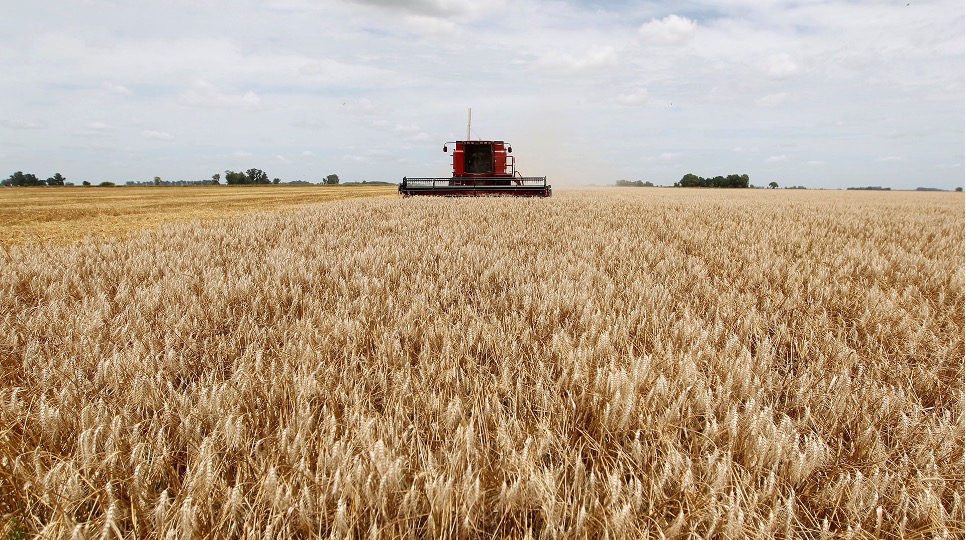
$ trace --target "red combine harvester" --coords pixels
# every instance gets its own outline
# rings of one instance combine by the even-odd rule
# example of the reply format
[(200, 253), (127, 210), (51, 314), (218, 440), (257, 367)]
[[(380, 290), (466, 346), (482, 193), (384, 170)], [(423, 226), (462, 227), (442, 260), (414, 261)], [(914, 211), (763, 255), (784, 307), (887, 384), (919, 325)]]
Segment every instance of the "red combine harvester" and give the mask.
[(504, 196), (549, 197), (552, 191), (545, 177), (524, 177), (517, 172), (511, 146), (503, 141), (470, 140), (470, 130), (468, 125), (467, 140), (454, 142), (443, 146), (443, 151), (447, 153), (449, 144), (454, 144), (452, 178), (403, 178), (398, 191), (404, 196), (426, 195), (439, 196)]

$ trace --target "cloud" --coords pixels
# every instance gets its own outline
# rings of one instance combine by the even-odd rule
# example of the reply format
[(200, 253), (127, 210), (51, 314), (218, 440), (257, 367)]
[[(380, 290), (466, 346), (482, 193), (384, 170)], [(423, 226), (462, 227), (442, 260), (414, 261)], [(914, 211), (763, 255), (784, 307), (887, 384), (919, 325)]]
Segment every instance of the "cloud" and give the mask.
[(296, 119), (292, 124), (293, 126), (301, 128), (319, 131), (328, 127), (329, 125), (326, 121), (315, 118), (303, 118)]
[(442, 18), (455, 17), (474, 18), (495, 13), (504, 7), (504, 2), (501, 0), (482, 2), (475, 0), (351, 0), (356, 4), (371, 6), (381, 8), (386, 8), (407, 13), (412, 15)]
[(592, 71), (617, 64), (616, 48), (608, 46), (602, 47), (595, 47), (585, 52), (576, 54), (557, 52), (552, 52), (544, 56), (539, 60), (539, 64), (555, 70), (563, 71), (571, 74), (581, 72)]
[(130, 89), (125, 86), (117, 84), (110, 82), (105, 82), (101, 85), (104, 89), (111, 93), (119, 95), (131, 96), (133, 93)]
[(142, 137), (148, 140), (169, 141), (174, 139), (174, 136), (169, 133), (163, 131), (151, 130), (143, 130), (142, 133)]
[(43, 122), (31, 121), (19, 119), (5, 119), (0, 121), (0, 125), (11, 129), (24, 130), (31, 130), (46, 129), (47, 125)]
[(408, 124), (394, 123), (384, 119), (378, 119), (370, 122), (371, 126), (379, 129), (384, 132), (388, 131), (403, 136), (406, 140), (417, 141), (426, 141), (430, 139), (429, 135), (423, 131), (421, 127), (415, 123)]
[(770, 94), (758, 99), (756, 103), (760, 106), (769, 108), (778, 106), (795, 100), (796, 95), (785, 92), (779, 92), (781, 93)]
[(221, 108), (236, 109), (251, 111), (258, 109), (261, 104), (261, 98), (252, 91), (248, 91), (243, 94), (230, 94), (222, 92), (218, 87), (204, 80), (196, 80), (191, 87), (183, 91), (179, 96), (179, 101), (185, 105), (196, 107), (216, 109)]
[(648, 101), (648, 90), (645, 88), (639, 88), (621, 94), (616, 98), (618, 103), (622, 105), (631, 106), (640, 105)]
[(86, 124), (80, 129), (74, 132), (74, 135), (81, 137), (101, 137), (110, 135), (116, 131), (115, 127), (106, 123), (98, 121), (93, 121)]
[(658, 45), (675, 45), (683, 43), (690, 39), (694, 34), (697, 28), (697, 23), (690, 19), (673, 14), (671, 14), (659, 20), (655, 19), (643, 24), (638, 31), (638, 35), (642, 41), (649, 44)]
[(884, 162), (896, 162), (901, 161), (904, 159), (903, 158), (899, 156), (892, 155), (890, 156), (886, 156), (878, 158), (877, 161)]
[[(963, 2), (951, 0), (897, 6), (872, 0), (687, 2), (606, 2), (527, 0), (494, 4), (475, 0), (270, 0), (229, 5), (222, 0), (194, 2), (188, 18), (172, 3), (136, 4), (97, 0), (81, 10), (50, 10), (41, 3), (21, 2), (0, 58), (0, 69), (17, 76), (2, 91), (0, 167), (44, 169), (46, 160), (72, 160), (73, 175), (114, 181), (143, 174), (144, 163), (162, 164), (151, 175), (194, 177), (197, 170), (224, 169), (255, 158), (231, 154), (241, 148), (272, 163), (278, 154), (293, 160), (292, 174), (312, 176), (315, 163), (336, 163), (344, 177), (392, 177), (446, 168), (445, 157), (430, 140), (451, 140), (464, 136), (466, 107), (473, 107), (475, 129), (481, 136), (510, 139), (525, 171), (554, 175), (555, 185), (637, 176), (623, 164), (630, 155), (658, 183), (674, 182), (687, 170), (714, 170), (731, 165), (757, 179), (793, 163), (818, 176), (813, 181), (833, 186), (836, 178), (900, 187), (914, 181), (915, 171), (960, 182), (963, 176)], [(125, 166), (105, 168), (125, 143), (140, 159), (125, 159)], [(251, 137), (252, 113), (257, 110), (258, 136)], [(932, 169), (936, 163), (959, 164), (944, 172)], [(370, 148), (386, 149), (385, 158), (365, 153)], [(391, 165), (400, 158), (409, 158), (412, 168)], [(878, 161), (880, 156), (903, 156), (900, 162)], [(805, 160), (822, 161), (822, 167), (806, 166)], [(317, 155), (300, 157), (307, 147)]]
[(671, 161), (683, 156), (683, 153), (677, 152), (664, 152), (656, 156), (649, 156), (644, 158), (644, 161), (648, 162), (652, 162)]
[(797, 63), (793, 61), (789, 55), (784, 53), (770, 55), (764, 60), (763, 67), (768, 76), (774, 79), (786, 79), (799, 73), (801, 69)]
[(787, 160), (787, 156), (785, 155), (774, 155), (769, 157), (764, 161), (767, 163), (771, 163), (782, 162)]
[(351, 114), (363, 116), (385, 115), (389, 112), (383, 108), (376, 106), (369, 98), (358, 98), (356, 99), (348, 99), (342, 102), (342, 110)]

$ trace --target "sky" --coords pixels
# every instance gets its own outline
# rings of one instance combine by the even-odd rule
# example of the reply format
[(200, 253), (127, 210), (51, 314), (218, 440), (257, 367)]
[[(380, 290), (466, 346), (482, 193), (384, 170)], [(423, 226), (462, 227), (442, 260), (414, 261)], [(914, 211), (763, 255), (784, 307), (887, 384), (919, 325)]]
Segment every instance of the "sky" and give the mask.
[(316, 182), (333, 173), (345, 181), (398, 181), (404, 176), (449, 176), (452, 165), (442, 143), (466, 138), (467, 110), (472, 107), (471, 138), (510, 141), (521, 174), (547, 177), (552, 186), (604, 185), (623, 178), (670, 185), (689, 172), (701, 176), (748, 174), (752, 184), (828, 188), (875, 185), (899, 189), (963, 186), (966, 114), (963, 0), (729, 0), (725, 1), (363, 0), (199, 0), (187, 1), (37, 0), (6, 3), (0, 13), (0, 178), (21, 170), (44, 179), (59, 171), (70, 181), (202, 180), (227, 170), (263, 169), (271, 178)]

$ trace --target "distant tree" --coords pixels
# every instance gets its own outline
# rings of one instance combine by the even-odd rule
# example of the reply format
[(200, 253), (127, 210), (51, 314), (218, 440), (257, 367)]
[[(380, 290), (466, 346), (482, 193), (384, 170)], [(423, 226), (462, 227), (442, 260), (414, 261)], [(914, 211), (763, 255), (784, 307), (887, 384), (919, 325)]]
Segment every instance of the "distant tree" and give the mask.
[(712, 178), (708, 179), (689, 173), (682, 177), (682, 179), (674, 184), (674, 187), (707, 187), (730, 188), (748, 188), (750, 185), (750, 180), (747, 174), (738, 175), (734, 174), (724, 177), (719, 175)]
[(116, 183), (108, 181), (104, 181), (100, 183), (99, 182), (98, 187), (115, 187)]
[(249, 183), (258, 184), (269, 184), (270, 182), (268, 175), (263, 171), (256, 168), (252, 168), (247, 171), (246, 175), (250, 181)]
[(162, 180), (160, 176), (155, 176), (153, 180), (154, 184), (154, 185), (159, 186), (161, 185)]
[(212, 183), (216, 185), (220, 183), (221, 176), (219, 173), (215, 173), (217, 174), (212, 175)]
[(634, 181), (624, 180), (623, 179), (617, 181), (616, 185), (619, 187), (654, 187), (653, 183), (649, 181), (644, 181), (638, 180)]
[(779, 185), (776, 181), (773, 181), (768, 184), (769, 188), (774, 189), (776, 189), (780, 186)]
[(18, 171), (14, 173), (7, 179), (2, 182), (3, 185), (14, 186), (40, 186), (45, 185), (44, 181), (39, 180), (36, 175), (28, 173), (26, 174), (21, 171)]
[(67, 179), (58, 172), (53, 176), (47, 179), (46, 182), (48, 186), (64, 186)]
[(324, 181), (325, 184), (333, 184), (331, 185), (339, 184), (339, 178), (337, 174), (331, 174), (327, 176), (326, 177)]
[(276, 177), (272, 181), (273, 184), (280, 184), (280, 179)]
[(230, 185), (239, 184), (245, 184), (250, 183), (248, 177), (242, 172), (237, 172), (229, 170), (225, 170), (225, 176), (224, 176), (226, 183)]
[(689, 174), (685, 174), (679, 182), (675, 183), (675, 186), (682, 187), (706, 187), (707, 183), (705, 179), (691, 173), (687, 173)]
[(955, 190), (957, 192), (963, 192), (964, 190), (964, 188), (960, 186), (961, 187), (956, 187)]
[(85, 180), (85, 181), (82, 182), (83, 187), (84, 186), (91, 186), (91, 184), (90, 182)]

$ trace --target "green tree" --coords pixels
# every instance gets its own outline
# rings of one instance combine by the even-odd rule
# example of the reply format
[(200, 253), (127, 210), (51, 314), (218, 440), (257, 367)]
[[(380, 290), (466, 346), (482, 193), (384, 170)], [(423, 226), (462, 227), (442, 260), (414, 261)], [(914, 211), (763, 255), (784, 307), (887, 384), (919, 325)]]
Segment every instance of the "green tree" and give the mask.
[(221, 176), (219, 173), (215, 173), (217, 174), (212, 175), (212, 183), (216, 185), (220, 183)]
[(707, 187), (707, 180), (699, 176), (690, 173), (684, 175), (680, 181), (674, 184), (677, 187)]
[(769, 188), (774, 189), (776, 189), (780, 186), (779, 185), (776, 181), (773, 181), (768, 184)]
[(47, 179), (46, 182), (48, 186), (64, 186), (67, 179), (58, 172), (53, 176)]
[[(84, 186), (91, 186), (91, 184), (90, 182), (85, 180), (85, 181), (82, 182), (83, 187)], [(157, 176), (158, 180), (160, 180)]]
[(33, 174), (28, 173), (26, 174), (21, 171), (17, 171), (4, 181), (2, 185), (15, 186), (19, 187), (24, 186), (40, 186), (44, 185), (44, 182), (40, 180)]
[(334, 185), (339, 184), (339, 178), (337, 174), (331, 174), (325, 177), (324, 183), (327, 184)]
[(280, 184), (280, 179), (276, 177), (272, 181), (273, 184)]
[(250, 183), (245, 173), (226, 170), (224, 176), (226, 183), (230, 185), (239, 184), (245, 184)]
[(258, 184), (269, 184), (270, 182), (268, 175), (263, 171), (259, 169), (255, 168), (250, 168), (246, 173), (246, 175), (250, 181), (249, 183)]
[(962, 186), (955, 188), (955, 191), (958, 192), (963, 192), (964, 190)]
[(724, 177), (719, 175), (712, 178), (708, 179), (690, 173), (685, 175), (682, 179), (674, 184), (674, 187), (707, 187), (730, 188), (747, 188), (750, 184), (750, 177), (746, 174), (739, 175), (735, 174)]

